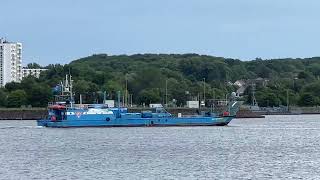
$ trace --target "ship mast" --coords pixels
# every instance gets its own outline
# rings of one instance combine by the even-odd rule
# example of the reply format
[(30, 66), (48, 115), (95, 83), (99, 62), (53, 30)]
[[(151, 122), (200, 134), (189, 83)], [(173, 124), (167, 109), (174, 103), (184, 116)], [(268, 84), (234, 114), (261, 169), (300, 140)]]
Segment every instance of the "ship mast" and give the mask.
[(65, 99), (65, 100), (70, 102), (70, 106), (73, 107), (73, 86), (72, 82), (73, 84), (72, 76), (70, 75), (66, 75), (64, 81), (60, 83), (61, 89), (61, 98)]
[(73, 86), (72, 82), (73, 82), (71, 74), (69, 74), (69, 81), (70, 95), (70, 101), (71, 109), (73, 106)]

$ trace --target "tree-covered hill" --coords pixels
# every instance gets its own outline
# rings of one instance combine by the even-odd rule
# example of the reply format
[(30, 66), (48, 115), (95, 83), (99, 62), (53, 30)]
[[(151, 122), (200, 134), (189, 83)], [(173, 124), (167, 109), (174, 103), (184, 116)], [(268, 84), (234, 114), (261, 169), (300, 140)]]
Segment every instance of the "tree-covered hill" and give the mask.
[[(52, 92), (50, 88), (55, 86), (69, 71), (73, 76), (76, 95), (82, 94), (86, 103), (101, 101), (103, 91), (107, 91), (109, 98), (115, 98), (116, 91), (120, 90), (124, 92), (127, 86), (128, 94), (132, 94), (134, 104), (165, 103), (165, 88), (167, 83), (169, 102), (173, 99), (177, 100), (177, 105), (184, 105), (186, 100), (198, 97), (203, 97), (204, 82), (205, 80), (205, 95), (206, 99), (219, 98), (224, 98), (226, 94), (237, 90), (237, 87), (231, 84), (237, 80), (262, 78), (268, 80), (267, 86), (257, 85), (256, 98), (261, 106), (277, 106), (280, 104), (286, 104), (286, 95), (288, 90), (291, 104), (306, 106), (320, 105), (320, 58), (296, 59), (280, 59), (266, 60), (258, 59), (251, 61), (243, 61), (203, 55), (193, 54), (143, 54), (110, 56), (106, 54), (98, 54), (76, 60), (66, 65), (53, 64), (46, 67), (48, 71), (42, 73), (42, 76), (38, 79), (30, 77), (26, 78), (20, 83), (8, 83), (5, 88), (0, 89), (0, 106), (6, 106), (11, 107), (23, 105), (41, 106), (45, 106), (52, 96)], [(250, 87), (244, 97), (249, 103), (250, 99)]]

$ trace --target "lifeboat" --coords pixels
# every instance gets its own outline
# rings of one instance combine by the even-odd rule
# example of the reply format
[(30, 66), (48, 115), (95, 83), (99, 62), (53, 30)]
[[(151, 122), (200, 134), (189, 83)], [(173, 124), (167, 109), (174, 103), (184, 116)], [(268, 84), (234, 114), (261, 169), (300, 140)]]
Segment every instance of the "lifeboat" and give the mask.
[(59, 105), (58, 104), (50, 106), (49, 105), (49, 109), (60, 110), (66, 109), (67, 108), (63, 105)]

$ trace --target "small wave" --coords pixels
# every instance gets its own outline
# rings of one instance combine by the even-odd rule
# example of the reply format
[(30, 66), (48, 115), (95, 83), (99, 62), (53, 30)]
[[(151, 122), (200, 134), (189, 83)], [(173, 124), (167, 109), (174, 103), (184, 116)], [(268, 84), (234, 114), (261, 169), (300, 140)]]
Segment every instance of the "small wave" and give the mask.
[(0, 129), (12, 129), (17, 127), (12, 126), (8, 126), (6, 127), (0, 127)]
[(4, 127), (0, 127), (0, 129), (34, 129), (43, 128), (45, 127), (39, 126), (6, 126)]

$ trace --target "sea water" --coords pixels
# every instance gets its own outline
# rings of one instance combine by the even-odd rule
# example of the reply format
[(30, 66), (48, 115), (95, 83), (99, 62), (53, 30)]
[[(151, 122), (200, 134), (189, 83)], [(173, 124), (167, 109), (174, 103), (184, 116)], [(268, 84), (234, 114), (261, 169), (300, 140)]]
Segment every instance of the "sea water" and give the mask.
[(320, 115), (299, 115), (297, 116), (268, 116), (264, 119), (235, 119), (228, 126), (222, 127), (146, 127), (114, 128), (49, 128), (37, 127), (35, 121), (0, 121), (0, 179), (146, 179), (320, 179)]

